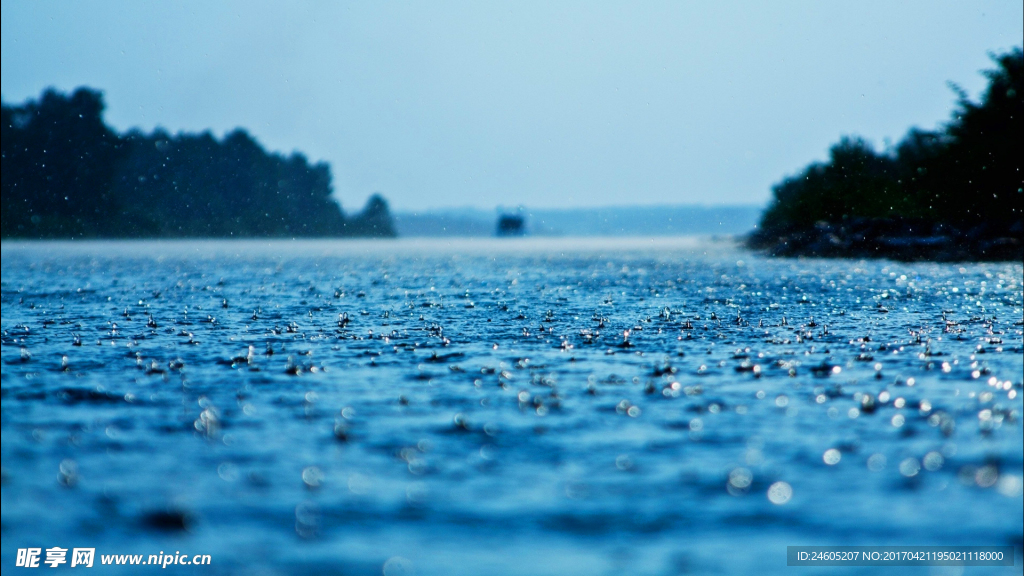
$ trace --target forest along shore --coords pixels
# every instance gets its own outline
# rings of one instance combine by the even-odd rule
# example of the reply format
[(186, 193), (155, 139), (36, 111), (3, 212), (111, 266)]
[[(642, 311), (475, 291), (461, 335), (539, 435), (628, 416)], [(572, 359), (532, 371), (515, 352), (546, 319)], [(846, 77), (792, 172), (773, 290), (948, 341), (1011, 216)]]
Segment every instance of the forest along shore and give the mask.
[(926, 260), (945, 261), (1021, 261), (1024, 257), (1024, 245), (1021, 241), (1022, 225), (1020, 220), (1008, 226), (996, 224), (981, 223), (966, 229), (922, 218), (850, 218), (837, 223), (819, 221), (812, 228), (798, 229), (774, 235), (755, 233), (748, 238), (748, 246), (766, 251), (769, 255), (786, 257), (799, 256), (867, 258), (885, 258), (904, 261)]
[(940, 130), (932, 132), (913, 128), (897, 146), (880, 153), (861, 138), (845, 137), (831, 147), (829, 161), (815, 163), (773, 187), (773, 200), (763, 215), (757, 230), (747, 236), (747, 246), (777, 256), (809, 256), (951, 261), (1021, 261), (1024, 257), (1024, 145), (1021, 120), (1024, 115), (1022, 80), (1024, 53), (1019, 47), (993, 58), (996, 68), (983, 72), (990, 82), (979, 103), (971, 101), (963, 90), (955, 87), (960, 98), (949, 122)]
[(120, 135), (104, 122), (102, 92), (83, 87), (68, 95), (47, 89), (38, 100), (17, 106), (2, 105), (2, 173), (0, 234), (3, 238), (46, 239), (117, 238), (388, 237), (396, 236), (387, 202), (375, 193), (360, 213), (346, 215), (333, 194), (331, 168), (326, 162), (312, 163), (299, 152), (288, 156), (266, 151), (250, 134), (239, 128), (219, 139), (209, 133), (172, 135), (159, 128), (148, 135), (136, 129)]

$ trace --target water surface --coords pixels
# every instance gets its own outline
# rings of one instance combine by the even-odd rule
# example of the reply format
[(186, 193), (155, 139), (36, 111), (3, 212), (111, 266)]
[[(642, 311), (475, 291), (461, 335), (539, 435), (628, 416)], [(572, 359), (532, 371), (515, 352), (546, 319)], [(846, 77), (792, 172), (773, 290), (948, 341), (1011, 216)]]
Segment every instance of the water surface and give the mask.
[(657, 239), (394, 241), (287, 241), (3, 243), (2, 252), (2, 355), (3, 567), (10, 569), (18, 547), (95, 546), (98, 553), (209, 552), (212, 567), (167, 569), (198, 573), (641, 574), (785, 572), (785, 546), (835, 544), (1016, 544), (1019, 575), (1022, 532), (1022, 264), (950, 264), (764, 259), (719, 240)]

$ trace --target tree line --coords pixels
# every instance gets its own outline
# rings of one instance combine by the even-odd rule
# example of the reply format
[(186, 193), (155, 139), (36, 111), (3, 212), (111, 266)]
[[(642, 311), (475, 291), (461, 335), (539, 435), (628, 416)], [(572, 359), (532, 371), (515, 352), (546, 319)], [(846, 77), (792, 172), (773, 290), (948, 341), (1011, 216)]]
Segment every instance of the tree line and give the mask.
[(332, 177), (328, 163), (310, 163), (304, 155), (269, 153), (247, 132), (239, 128), (219, 140), (210, 133), (172, 135), (160, 129), (147, 134), (135, 129), (120, 135), (103, 122), (104, 103), (101, 92), (83, 87), (67, 95), (51, 89), (19, 106), (2, 105), (2, 220), (2, 237), (12, 238), (287, 237), (395, 236), (386, 200), (374, 194), (361, 213), (347, 217), (332, 196)]
[(815, 228), (829, 231), (836, 246), (844, 244), (843, 229), (865, 229), (882, 222), (881, 230), (891, 238), (900, 235), (935, 235), (1007, 238), (1002, 244), (1021, 238), (1022, 210), (1024, 206), (1024, 143), (1022, 127), (1022, 72), (1024, 56), (1020, 47), (992, 57), (995, 67), (983, 72), (989, 82), (979, 102), (972, 102), (965, 91), (953, 85), (959, 97), (951, 118), (940, 130), (928, 131), (914, 128), (896, 145), (880, 153), (862, 138), (845, 137), (831, 147), (828, 161), (815, 163), (772, 187), (773, 197), (749, 243), (757, 248), (815, 237), (806, 233)]

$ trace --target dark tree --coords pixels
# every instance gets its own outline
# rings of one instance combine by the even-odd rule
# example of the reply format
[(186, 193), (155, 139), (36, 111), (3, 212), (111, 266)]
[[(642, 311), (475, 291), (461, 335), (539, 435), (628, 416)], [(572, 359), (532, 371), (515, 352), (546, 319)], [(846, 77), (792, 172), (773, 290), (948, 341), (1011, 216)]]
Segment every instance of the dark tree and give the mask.
[(240, 128), (219, 141), (209, 133), (171, 135), (159, 129), (148, 135), (134, 130), (120, 137), (102, 122), (103, 103), (101, 93), (82, 88), (69, 97), (48, 89), (38, 102), (3, 107), (2, 230), (3, 237), (51, 238), (86, 237), (228, 237), (395, 236), (386, 202), (375, 194), (363, 213), (347, 220), (332, 195), (330, 167), (324, 163), (312, 164), (298, 152), (289, 156), (266, 152), (250, 135)]
[[(776, 253), (832, 255), (852, 254), (903, 257), (927, 256), (929, 245), (951, 258), (1015, 258), (1021, 249), (1024, 190), (1024, 152), (1022, 138), (1022, 76), (1024, 53), (1019, 48), (992, 58), (997, 67), (984, 73), (990, 82), (979, 103), (972, 102), (963, 91), (954, 86), (960, 96), (951, 120), (939, 132), (912, 129), (893, 150), (879, 153), (860, 138), (845, 137), (831, 148), (828, 162), (816, 163), (773, 187), (773, 198), (749, 244), (755, 247), (774, 247)], [(905, 240), (912, 235), (922, 239), (913, 243)], [(965, 245), (961, 237), (974, 243)]]
[(921, 174), (908, 185), (912, 194), (936, 219), (964, 226), (972, 226), (984, 223), (1004, 226), (1021, 219), (1024, 196), (1024, 144), (1022, 118), (1024, 114), (1024, 95), (1022, 91), (1022, 70), (1024, 66), (1024, 56), (1020, 48), (992, 59), (999, 67), (985, 72), (990, 82), (980, 103), (971, 102), (963, 91), (958, 89), (960, 98), (952, 120), (946, 127), (944, 134), (933, 138), (936, 143), (922, 159), (900, 156), (909, 174)]
[(52, 90), (45, 91), (38, 102), (30, 102), (20, 107), (2, 106), (2, 220), (3, 236), (54, 237), (95, 236), (100, 234), (110, 214), (119, 210), (118, 199), (108, 191), (116, 164), (123, 152), (119, 138), (102, 121), (104, 106), (100, 92), (80, 87), (69, 97)]
[(392, 237), (397, 236), (387, 202), (380, 194), (373, 194), (368, 200), (363, 210), (345, 222), (346, 229), (351, 235), (362, 236), (373, 236)]
[(841, 221), (845, 217), (883, 217), (911, 210), (907, 200), (901, 193), (897, 182), (898, 166), (895, 160), (885, 155), (879, 155), (862, 139), (844, 138), (831, 148), (829, 162), (812, 164), (799, 175), (785, 180), (773, 188), (775, 199), (762, 218), (762, 227), (778, 230), (785, 230), (815, 225), (818, 221), (833, 222)]

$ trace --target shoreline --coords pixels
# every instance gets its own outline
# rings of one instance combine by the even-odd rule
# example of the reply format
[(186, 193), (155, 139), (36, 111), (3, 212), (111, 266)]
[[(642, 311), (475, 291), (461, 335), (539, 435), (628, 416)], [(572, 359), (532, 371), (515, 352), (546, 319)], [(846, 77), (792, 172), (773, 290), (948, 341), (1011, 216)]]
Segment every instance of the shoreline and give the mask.
[(748, 236), (745, 243), (747, 248), (775, 257), (806, 257), (890, 259), (901, 261), (982, 262), (1024, 261), (1024, 244), (1021, 240), (1021, 221), (1004, 228), (985, 223), (964, 229), (944, 224), (911, 219), (852, 219), (841, 224), (819, 222), (813, 228), (776, 231), (756, 231)]

